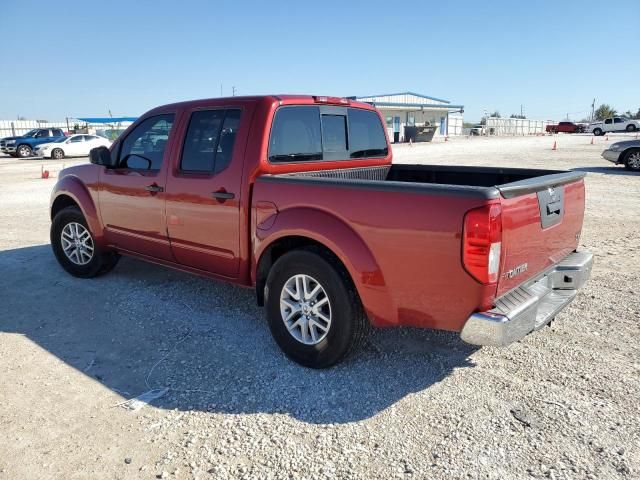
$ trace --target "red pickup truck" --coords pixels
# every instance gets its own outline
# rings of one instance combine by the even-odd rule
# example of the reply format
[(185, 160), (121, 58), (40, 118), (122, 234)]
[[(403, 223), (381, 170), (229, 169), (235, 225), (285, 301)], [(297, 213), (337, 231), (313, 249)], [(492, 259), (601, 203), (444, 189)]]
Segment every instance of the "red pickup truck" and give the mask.
[(64, 269), (73, 275), (87, 279), (110, 271), (122, 254), (255, 289), (258, 303), (265, 306), (268, 323), (276, 342), (289, 357), (303, 365), (318, 368), (334, 365), (362, 342), (369, 327), (412, 326), (457, 331), (465, 342), (481, 345), (506, 345), (547, 324), (572, 300), (589, 275), (593, 256), (576, 250), (582, 228), (585, 196), (583, 173), (542, 170), (392, 164), (392, 154), (380, 114), (370, 105), (330, 96), (267, 96), (220, 98), (167, 105), (149, 111), (128, 128), (111, 147), (91, 150), (91, 163), (64, 169), (51, 197), (51, 241), (54, 254)]
[(551, 124), (546, 126), (546, 133), (580, 133), (584, 132), (584, 127), (576, 124), (572, 122), (560, 122), (557, 124)]

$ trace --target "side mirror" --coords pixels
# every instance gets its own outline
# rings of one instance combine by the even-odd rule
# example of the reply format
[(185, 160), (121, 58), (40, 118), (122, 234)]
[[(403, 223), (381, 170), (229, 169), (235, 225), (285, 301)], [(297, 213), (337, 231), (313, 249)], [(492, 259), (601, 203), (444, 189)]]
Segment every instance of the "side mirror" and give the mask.
[(103, 146), (99, 146), (90, 150), (89, 156), (91, 164), (101, 165), (107, 168), (111, 168), (114, 166), (111, 157), (111, 152), (107, 147)]

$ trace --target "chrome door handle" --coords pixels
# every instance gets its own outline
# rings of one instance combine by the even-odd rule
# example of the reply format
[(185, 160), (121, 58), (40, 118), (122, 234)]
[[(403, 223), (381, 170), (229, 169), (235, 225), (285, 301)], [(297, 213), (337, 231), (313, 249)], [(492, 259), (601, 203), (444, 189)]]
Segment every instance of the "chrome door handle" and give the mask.
[(145, 190), (146, 190), (152, 193), (164, 192), (164, 188), (158, 185), (154, 184), (153, 184), (145, 187), (144, 186)]
[(224, 200), (234, 199), (235, 198), (235, 194), (230, 192), (222, 191), (211, 192), (212, 197), (217, 199)]

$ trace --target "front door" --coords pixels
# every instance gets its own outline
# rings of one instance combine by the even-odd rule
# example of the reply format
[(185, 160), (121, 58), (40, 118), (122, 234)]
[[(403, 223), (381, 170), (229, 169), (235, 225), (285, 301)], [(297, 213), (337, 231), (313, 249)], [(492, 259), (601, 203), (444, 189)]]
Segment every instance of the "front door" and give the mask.
[(190, 112), (183, 144), (167, 181), (166, 202), (167, 228), (175, 260), (184, 265), (225, 277), (236, 278), (238, 274), (240, 250), (240, 215), (249, 216), (249, 212), (240, 212), (243, 159), (249, 121), (240, 121), (242, 115), (248, 116), (248, 112), (239, 108), (217, 108), (206, 110), (195, 110)]
[(168, 152), (166, 147), (169, 141), (174, 120), (174, 113), (168, 113), (147, 118), (131, 131), (115, 148), (112, 154), (117, 155), (117, 168), (103, 170), (101, 177), (101, 189), (99, 194), (100, 210), (107, 241), (116, 247), (163, 260), (173, 260), (167, 236), (165, 217), (165, 190)]
[(63, 148), (65, 155), (70, 156), (86, 155), (83, 148), (84, 146), (84, 135), (75, 135), (66, 140)]

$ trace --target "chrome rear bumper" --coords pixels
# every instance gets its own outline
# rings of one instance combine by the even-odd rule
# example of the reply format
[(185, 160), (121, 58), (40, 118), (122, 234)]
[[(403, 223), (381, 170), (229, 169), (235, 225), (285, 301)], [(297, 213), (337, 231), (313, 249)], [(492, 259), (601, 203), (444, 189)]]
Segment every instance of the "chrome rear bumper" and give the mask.
[(572, 253), (542, 276), (521, 286), (495, 301), (497, 305), (491, 310), (472, 314), (464, 325), (461, 334), (462, 340), (471, 344), (493, 346), (505, 346), (520, 339), (529, 333), (540, 328), (548, 323), (565, 307), (570, 303), (589, 277), (593, 261), (593, 255), (585, 251)]

